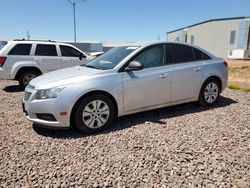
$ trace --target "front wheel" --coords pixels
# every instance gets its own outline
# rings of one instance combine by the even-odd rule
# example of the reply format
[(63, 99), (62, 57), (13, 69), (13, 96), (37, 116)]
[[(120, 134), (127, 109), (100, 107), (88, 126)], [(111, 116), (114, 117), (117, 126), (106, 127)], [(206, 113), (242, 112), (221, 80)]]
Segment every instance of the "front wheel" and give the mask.
[(76, 107), (76, 109), (74, 113), (74, 122), (77, 128), (81, 131), (85, 133), (92, 133), (97, 132), (109, 126), (112, 122), (114, 118), (115, 111), (114, 109), (114, 105), (110, 98), (104, 95), (100, 94), (95, 94), (91, 96), (88, 96), (81, 101)]
[(217, 81), (213, 79), (208, 79), (203, 85), (201, 89), (199, 97), (199, 101), (198, 101), (201, 105), (205, 106), (209, 106), (214, 104), (218, 98), (220, 93), (220, 86)]

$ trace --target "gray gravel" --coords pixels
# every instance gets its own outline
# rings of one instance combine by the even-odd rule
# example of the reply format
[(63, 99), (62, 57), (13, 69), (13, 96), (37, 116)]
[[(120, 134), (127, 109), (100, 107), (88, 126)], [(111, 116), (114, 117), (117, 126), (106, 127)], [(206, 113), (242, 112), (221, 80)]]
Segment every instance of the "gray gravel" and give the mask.
[(218, 103), (213, 108), (205, 108), (192, 103), (138, 114), (120, 118), (107, 131), (92, 135), (84, 135), (75, 130), (63, 131), (51, 131), (36, 128), (23, 116), (21, 108), (21, 99), (24, 93), (19, 91), (16, 81), (0, 81), (0, 187), (135, 187), (250, 187), (250, 93), (235, 91), (227, 89), (223, 93)]

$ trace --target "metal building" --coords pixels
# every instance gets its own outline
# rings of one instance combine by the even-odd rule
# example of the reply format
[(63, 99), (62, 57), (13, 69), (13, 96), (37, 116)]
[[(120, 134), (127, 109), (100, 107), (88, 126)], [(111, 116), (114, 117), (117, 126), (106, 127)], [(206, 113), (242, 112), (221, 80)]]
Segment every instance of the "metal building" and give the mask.
[(250, 59), (250, 17), (233, 17), (235, 18), (214, 19), (206, 21), (175, 30), (173, 31), (167, 32), (167, 41), (171, 42), (172, 41), (176, 41), (189, 43), (194, 44), (203, 48), (209, 51), (219, 57), (227, 58), (240, 59)]

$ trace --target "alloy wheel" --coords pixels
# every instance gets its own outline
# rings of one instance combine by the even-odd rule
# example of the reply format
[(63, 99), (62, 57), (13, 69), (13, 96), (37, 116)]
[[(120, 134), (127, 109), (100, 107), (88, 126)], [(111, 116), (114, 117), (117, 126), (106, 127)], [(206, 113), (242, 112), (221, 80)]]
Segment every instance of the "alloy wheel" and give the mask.
[(86, 105), (83, 111), (82, 118), (86, 126), (92, 129), (96, 129), (102, 127), (108, 120), (110, 115), (110, 111), (109, 107), (107, 103), (101, 100), (95, 100), (93, 101), (92, 101)]
[(211, 104), (211, 103), (215, 102), (215, 101), (217, 98), (219, 93), (219, 89), (216, 83), (210, 82), (206, 87), (204, 93), (204, 97), (206, 101), (206, 102)]

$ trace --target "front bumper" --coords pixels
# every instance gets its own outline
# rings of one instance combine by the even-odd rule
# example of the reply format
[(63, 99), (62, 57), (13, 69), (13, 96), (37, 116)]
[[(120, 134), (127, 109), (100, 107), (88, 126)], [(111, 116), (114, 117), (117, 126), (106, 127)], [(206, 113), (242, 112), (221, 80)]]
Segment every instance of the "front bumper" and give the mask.
[[(70, 126), (70, 113), (66, 113), (68, 114), (61, 117), (60, 112), (64, 112), (68, 110), (66, 110), (59, 105), (57, 104), (61, 104), (55, 99), (37, 100), (36, 98), (36, 94), (37, 90), (26, 88), (25, 90), (25, 94), (26, 96), (28, 92), (28, 97), (25, 96), (23, 100), (23, 111), (27, 119), (28, 119), (36, 124), (42, 125), (47, 127), (56, 128), (69, 128)], [(48, 113), (53, 115), (55, 117), (55, 121), (50, 121), (37, 118), (37, 114), (48, 114)]]

